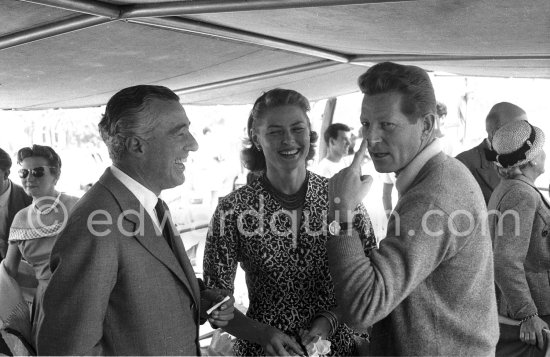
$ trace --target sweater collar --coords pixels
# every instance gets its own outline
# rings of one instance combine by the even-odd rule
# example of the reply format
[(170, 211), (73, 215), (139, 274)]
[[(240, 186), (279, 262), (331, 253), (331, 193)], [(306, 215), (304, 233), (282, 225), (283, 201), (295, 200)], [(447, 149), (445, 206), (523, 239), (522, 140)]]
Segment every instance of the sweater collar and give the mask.
[(398, 175), (396, 181), (396, 187), (400, 198), (406, 190), (407, 190), (414, 179), (422, 168), (429, 160), (442, 151), (441, 143), (440, 143), (439, 139), (435, 139), (433, 142), (428, 145), (419, 153), (416, 156)]

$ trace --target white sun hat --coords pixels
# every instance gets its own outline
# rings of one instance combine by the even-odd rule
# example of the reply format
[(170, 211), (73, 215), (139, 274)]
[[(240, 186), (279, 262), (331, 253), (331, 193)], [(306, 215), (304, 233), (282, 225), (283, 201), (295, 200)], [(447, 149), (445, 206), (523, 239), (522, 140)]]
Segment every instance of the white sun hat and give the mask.
[(523, 120), (509, 123), (498, 129), (493, 136), (492, 145), (494, 152), (497, 154), (495, 162), (498, 167), (509, 168), (520, 166), (531, 161), (538, 156), (542, 152), (545, 141), (545, 136), (543, 132), (540, 128), (533, 126), (527, 121)]

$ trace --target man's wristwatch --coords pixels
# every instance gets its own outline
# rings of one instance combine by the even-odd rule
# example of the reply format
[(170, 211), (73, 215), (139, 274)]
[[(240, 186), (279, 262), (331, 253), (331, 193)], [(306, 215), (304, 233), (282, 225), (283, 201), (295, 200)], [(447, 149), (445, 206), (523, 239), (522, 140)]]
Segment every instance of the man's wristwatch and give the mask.
[(352, 222), (341, 222), (334, 220), (329, 224), (328, 229), (330, 237), (331, 236), (339, 236), (341, 231), (346, 231), (352, 226)]

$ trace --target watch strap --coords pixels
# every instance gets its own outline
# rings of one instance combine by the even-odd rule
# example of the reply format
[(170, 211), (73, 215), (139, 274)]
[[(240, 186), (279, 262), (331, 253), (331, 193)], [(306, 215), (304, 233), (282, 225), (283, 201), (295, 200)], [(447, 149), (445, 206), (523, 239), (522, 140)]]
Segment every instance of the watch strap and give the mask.
[(350, 228), (352, 227), (352, 223), (350, 222), (341, 222), (339, 223), (340, 227), (341, 232), (342, 231), (346, 231)]

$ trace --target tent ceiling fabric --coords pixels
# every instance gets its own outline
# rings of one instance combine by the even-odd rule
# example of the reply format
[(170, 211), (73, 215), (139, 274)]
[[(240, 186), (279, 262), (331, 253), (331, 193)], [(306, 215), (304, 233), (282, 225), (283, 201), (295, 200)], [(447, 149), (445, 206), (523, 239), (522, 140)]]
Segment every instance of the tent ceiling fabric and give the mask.
[[(441, 71), (461, 75), (550, 78), (550, 0), (521, 1), (513, 0), (465, 0), (445, 1), (427, 0), (340, 5), (196, 14), (180, 14), (182, 19), (195, 21), (197, 25), (184, 31), (158, 27), (132, 22), (146, 19), (111, 20), (104, 18), (104, 24), (93, 23), (82, 29), (26, 43), (10, 44), (13, 39), (25, 39), (39, 27), (57, 26), (60, 21), (77, 21), (94, 15), (38, 4), (34, 2), (53, 4), (64, 0), (1, 0), (0, 5), (0, 108), (25, 110), (64, 107), (82, 107), (103, 105), (118, 89), (139, 83), (165, 85), (180, 92), (182, 102), (190, 104), (249, 104), (263, 91), (277, 86), (296, 89), (312, 100), (349, 93), (357, 90), (356, 78), (374, 63), (385, 60), (417, 65), (431, 71)], [(158, 6), (162, 3), (181, 4), (186, 1), (120, 0), (102, 1), (74, 0), (79, 3), (119, 6), (134, 5)], [(211, 3), (217, 0), (196, 0), (191, 3)], [(261, 1), (267, 4), (270, 0), (248, 0), (249, 5)], [(323, 56), (323, 52), (336, 54), (335, 58)]]
[(189, 15), (189, 17), (230, 27), (256, 32), (261, 29), (275, 37), (288, 39), (352, 55), (379, 53), (384, 54), (441, 54), (464, 55), (501, 55), (550, 54), (550, 1), (492, 0), (494, 1), (412, 1), (401, 3), (389, 3), (293, 9), (290, 17), (288, 10), (257, 11), (215, 14)]

